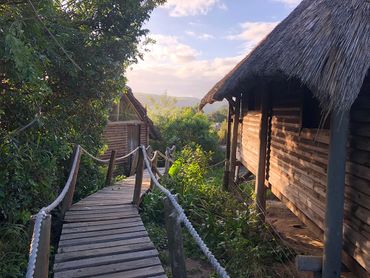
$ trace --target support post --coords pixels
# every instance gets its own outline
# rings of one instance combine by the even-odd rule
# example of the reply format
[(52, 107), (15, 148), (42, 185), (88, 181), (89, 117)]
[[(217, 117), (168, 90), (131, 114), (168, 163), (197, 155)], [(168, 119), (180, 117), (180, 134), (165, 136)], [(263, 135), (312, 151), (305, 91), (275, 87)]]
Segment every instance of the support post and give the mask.
[(232, 140), (231, 144), (230, 163), (230, 171), (228, 189), (230, 189), (230, 185), (233, 185), (235, 177), (236, 158), (238, 134), (239, 119), (240, 115), (240, 110), (241, 96), (236, 97), (235, 111), (233, 121)]
[(166, 158), (165, 160), (165, 164), (164, 175), (168, 175), (168, 173), (170, 166), (170, 162), (169, 160), (170, 156), (170, 152), (168, 147), (167, 146), (165, 153)]
[(264, 222), (265, 218), (266, 204), (266, 189), (265, 185), (266, 167), (267, 140), (268, 128), (268, 120), (270, 107), (268, 93), (264, 90), (262, 93), (261, 104), (261, 116), (259, 138), (259, 152), (256, 181), (255, 185), (256, 205), (256, 210), (260, 217), (260, 221)]
[(73, 152), (72, 156), (71, 165), (71, 170), (72, 170), (74, 158), (75, 158), (76, 154), (78, 155), (76, 169), (72, 178), (71, 184), (67, 193), (62, 202), (61, 207), (61, 214), (63, 218), (65, 214), (68, 209), (72, 206), (76, 183), (79, 170), (81, 155), (81, 151), (78, 145), (76, 145)]
[(112, 150), (111, 153), (109, 164), (109, 165), (106, 178), (105, 184), (106, 186), (110, 186), (111, 185), (114, 171), (115, 164), (116, 150)]
[[(158, 156), (156, 152), (154, 154), (153, 161), (151, 163), (151, 169), (154, 175), (156, 175), (156, 171), (158, 162)], [(154, 182), (151, 178), (150, 180), (150, 190), (153, 190), (154, 186)]]
[(170, 200), (166, 197), (164, 200), (165, 216), (165, 220), (168, 242), (168, 246), (171, 265), (172, 271), (172, 276), (178, 278), (186, 278), (186, 270), (184, 254), (183, 245), (183, 240), (182, 235), (181, 224), (178, 220), (178, 215), (172, 204)]
[(141, 205), (140, 204), (140, 200), (142, 184), (143, 179), (144, 163), (143, 151), (140, 147), (137, 153), (138, 157), (137, 167), (136, 170), (135, 181), (135, 185), (133, 199), (132, 203), (137, 206)]
[(34, 277), (45, 278), (49, 277), (48, 276), (49, 268), (49, 261), (50, 245), (51, 223), (51, 216), (52, 215), (48, 214), (43, 221), (41, 226), (40, 233), (39, 244), (37, 252), (37, 256), (36, 260), (34, 273)]
[(331, 115), (329, 153), (328, 164), (327, 180), (326, 203), (325, 224), (324, 239), (323, 277), (328, 278), (340, 277), (341, 273), (341, 268), (342, 236), (344, 207), (345, 166), (346, 160), (346, 147), (350, 115), (349, 111), (335, 113), (334, 111)]
[(231, 116), (232, 106), (230, 102), (229, 103), (228, 115), (227, 122), (227, 128), (226, 145), (225, 162), (225, 166), (223, 180), (223, 188), (224, 190), (228, 190), (229, 186), (229, 182), (230, 170), (229, 171), (230, 165), (230, 159), (231, 133)]

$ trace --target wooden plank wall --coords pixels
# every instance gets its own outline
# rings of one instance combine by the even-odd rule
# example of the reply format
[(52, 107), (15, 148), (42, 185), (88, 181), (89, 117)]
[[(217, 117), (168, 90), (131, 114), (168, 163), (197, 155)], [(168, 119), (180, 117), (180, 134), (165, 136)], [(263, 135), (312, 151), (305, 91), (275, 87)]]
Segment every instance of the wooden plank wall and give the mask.
[[(105, 128), (103, 134), (103, 140), (107, 143), (108, 147), (107, 151), (101, 156), (102, 159), (106, 159), (110, 157), (111, 151), (113, 149), (117, 151), (116, 157), (123, 156), (128, 153), (128, 127), (131, 123), (121, 122), (109, 122)], [(148, 125), (144, 124), (140, 124), (140, 144), (148, 145)], [(118, 164), (123, 164), (127, 162), (127, 160), (123, 161)]]
[[(279, 95), (273, 99), (272, 118), (271, 122), (270, 157), (268, 172), (268, 181), (274, 194), (281, 199), (287, 199), (293, 205), (289, 208), (306, 223), (313, 223), (322, 231), (324, 227), (327, 162), (328, 156), (329, 130), (301, 129), (301, 99), (300, 94), (283, 97)], [(353, 107), (351, 114), (351, 127), (348, 149), (348, 158), (346, 166), (346, 187), (344, 237), (345, 241), (344, 249), (351, 256), (365, 269), (370, 273), (370, 96), (362, 92)], [(240, 128), (242, 143), (239, 150), (241, 162), (255, 175), (257, 167), (259, 140), (258, 136), (261, 114), (257, 111), (248, 111), (243, 117), (243, 121)]]

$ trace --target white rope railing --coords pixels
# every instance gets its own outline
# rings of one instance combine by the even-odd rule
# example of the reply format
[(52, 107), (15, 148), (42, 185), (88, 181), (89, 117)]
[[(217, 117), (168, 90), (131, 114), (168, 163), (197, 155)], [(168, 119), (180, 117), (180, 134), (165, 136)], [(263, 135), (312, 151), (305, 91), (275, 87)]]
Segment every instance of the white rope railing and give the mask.
[(102, 163), (109, 163), (110, 159), (100, 159), (96, 157), (90, 153), (85, 149), (82, 147), (81, 146), (82, 151), (86, 154), (91, 158), (96, 161)]
[(123, 160), (127, 158), (139, 150), (140, 147), (138, 147), (136, 148), (129, 153), (121, 157), (115, 159), (116, 162), (119, 161)]
[(78, 160), (82, 150), (82, 149), (78, 144), (75, 154), (71, 170), (67, 181), (62, 191), (58, 196), (51, 204), (46, 207), (44, 207), (37, 213), (34, 226), (32, 239), (30, 247), (30, 252), (26, 276), (28, 278), (33, 278), (35, 268), (38, 248), (39, 246), (41, 226), (43, 221), (49, 213), (61, 203), (71, 186), (73, 177), (75, 174), (77, 168)]
[(201, 238), (188, 219), (182, 207), (178, 203), (174, 195), (167, 189), (161, 185), (152, 171), (150, 161), (146, 152), (145, 148), (142, 144), (141, 148), (146, 166), (152, 180), (153, 180), (154, 184), (161, 192), (165, 194), (168, 199), (169, 199), (173, 206), (176, 210), (178, 214), (178, 220), (180, 223), (182, 222), (199, 247), (203, 253), (208, 259), (211, 264), (214, 268), (218, 275), (223, 278), (228, 278), (229, 276), (225, 270), (217, 260)]

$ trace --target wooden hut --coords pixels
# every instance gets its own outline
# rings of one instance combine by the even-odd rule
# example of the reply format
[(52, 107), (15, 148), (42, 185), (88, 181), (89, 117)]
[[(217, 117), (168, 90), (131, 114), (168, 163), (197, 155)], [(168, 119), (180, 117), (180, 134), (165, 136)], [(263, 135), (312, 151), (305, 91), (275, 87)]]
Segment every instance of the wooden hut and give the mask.
[[(159, 131), (154, 127), (153, 123), (147, 115), (147, 111), (139, 101), (134, 96), (130, 88), (127, 88), (127, 92), (123, 93), (118, 102), (113, 105), (109, 115), (108, 122), (103, 133), (103, 137), (108, 146), (107, 151), (102, 156), (103, 160), (109, 158), (112, 150), (116, 150), (116, 157), (122, 156), (133, 150), (138, 146), (142, 144), (147, 146), (149, 143), (149, 139), (159, 139), (160, 137)], [(124, 166), (126, 175), (130, 174), (131, 165), (133, 161), (133, 157), (132, 157), (117, 164)]]
[(369, 277), (370, 269), (370, 52), (370, 2), (365, 0), (340, 1), (322, 0), (303, 0), (299, 6), (283, 21), (248, 55), (229, 73), (211, 89), (201, 102), (201, 106), (226, 98), (229, 102), (229, 137), (226, 158), (226, 185), (232, 186), (236, 164), (240, 162), (256, 176), (256, 191), (258, 208), (263, 213), (265, 209), (264, 191), (268, 188), (294, 213), (305, 223), (323, 236), (325, 245), (322, 266), (322, 277), (339, 277), (341, 260), (359, 277)]

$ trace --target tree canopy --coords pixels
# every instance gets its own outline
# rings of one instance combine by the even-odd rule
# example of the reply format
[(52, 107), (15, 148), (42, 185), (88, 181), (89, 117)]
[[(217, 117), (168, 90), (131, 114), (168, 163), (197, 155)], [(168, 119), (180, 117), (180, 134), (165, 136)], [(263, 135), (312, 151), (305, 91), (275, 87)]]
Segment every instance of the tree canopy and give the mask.
[[(7, 224), (27, 224), (30, 215), (53, 199), (64, 182), (68, 169), (68, 160), (74, 143), (79, 143), (90, 151), (96, 154), (102, 146), (101, 133), (107, 119), (109, 107), (113, 101), (125, 88), (125, 69), (142, 56), (137, 45), (151, 41), (147, 37), (148, 31), (143, 26), (153, 9), (165, 0), (89, 0), (85, 1), (73, 0), (62, 1), (46, 0), (10, 0), (0, 3), (0, 222), (3, 226)], [(23, 272), (25, 260), (13, 249), (17, 261), (9, 258), (0, 263), (0, 276)], [(96, 167), (85, 159), (81, 175), (81, 182), (77, 188), (81, 191), (87, 192), (98, 176), (94, 174)], [(5, 243), (12, 239), (0, 238), (0, 257), (5, 258), (6, 247)], [(87, 177), (86, 182), (82, 184), (82, 179)]]

